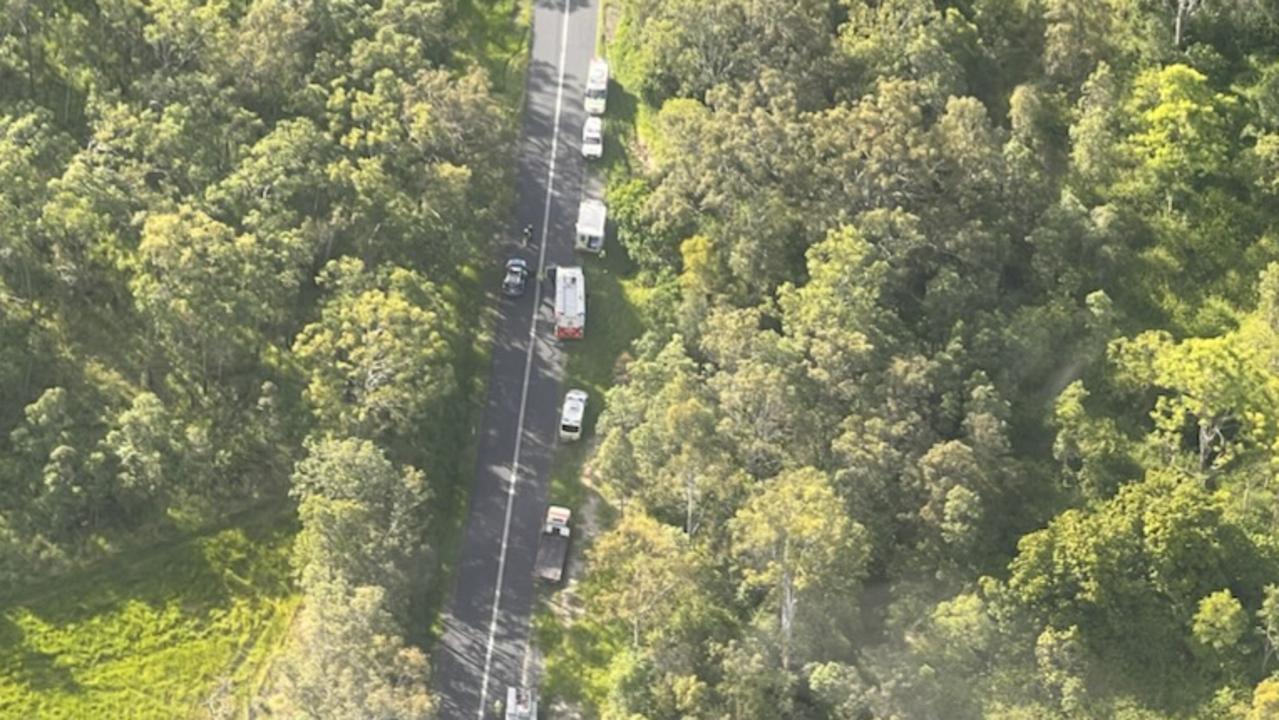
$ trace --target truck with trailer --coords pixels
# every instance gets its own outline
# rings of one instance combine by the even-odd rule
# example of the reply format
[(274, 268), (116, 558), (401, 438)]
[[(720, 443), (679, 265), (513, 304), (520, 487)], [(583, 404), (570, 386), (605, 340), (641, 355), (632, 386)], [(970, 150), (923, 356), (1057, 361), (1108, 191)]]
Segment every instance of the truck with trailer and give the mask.
[(552, 583), (557, 583), (562, 579), (567, 558), (571, 533), (569, 525), (571, 512), (568, 508), (553, 505), (548, 508), (538, 547), (535, 564), (535, 576)]
[(576, 230), (575, 250), (582, 251), (600, 253), (604, 246), (607, 215), (607, 207), (603, 202), (593, 199), (585, 199), (580, 202)]
[(556, 339), (583, 339), (586, 317), (586, 301), (584, 276), (581, 267), (558, 267), (555, 272), (556, 291), (554, 309), (555, 333)]

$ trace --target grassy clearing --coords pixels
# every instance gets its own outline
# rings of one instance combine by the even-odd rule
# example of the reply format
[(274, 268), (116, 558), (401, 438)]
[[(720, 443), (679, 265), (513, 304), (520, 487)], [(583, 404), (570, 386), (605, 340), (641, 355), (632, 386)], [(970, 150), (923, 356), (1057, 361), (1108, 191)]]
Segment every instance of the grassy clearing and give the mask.
[(580, 621), (566, 627), (549, 612), (538, 612), (534, 618), (534, 636), (539, 647), (553, 649), (553, 653), (548, 653), (539, 691), (541, 697), (548, 709), (556, 698), (580, 703), (588, 699), (595, 702), (605, 697), (612, 688), (613, 682), (606, 670), (611, 659), (625, 649), (621, 638), (609, 643), (603, 640), (609, 636), (606, 630), (585, 621)]
[(213, 695), (221, 707), (243, 709), (254, 693), (267, 660), (283, 638), (298, 601), (290, 583), (289, 553), (295, 529), (291, 516), (276, 509), (243, 519), (243, 524), (129, 554), (82, 573), (29, 588), (0, 601), (0, 717), (79, 718), (159, 718), (208, 717)]

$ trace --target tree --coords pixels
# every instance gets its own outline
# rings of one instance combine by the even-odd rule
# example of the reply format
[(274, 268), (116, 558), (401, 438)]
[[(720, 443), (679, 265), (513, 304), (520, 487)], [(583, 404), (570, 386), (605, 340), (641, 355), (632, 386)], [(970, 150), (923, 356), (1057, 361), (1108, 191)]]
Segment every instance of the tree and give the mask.
[(1262, 673), (1266, 670), (1268, 663), (1279, 649), (1279, 586), (1268, 583), (1263, 590), (1263, 601), (1260, 608), (1257, 612), (1258, 625), (1257, 632), (1263, 638), (1263, 646)]
[(255, 359), (265, 337), (283, 322), (283, 313), (300, 281), (300, 272), (305, 256), (298, 248), (248, 235), (236, 237), (232, 229), (194, 208), (184, 207), (177, 212), (151, 215), (145, 223), (138, 252), (137, 270), (131, 286), (139, 311), (151, 322), (164, 347), (171, 349), (177, 369), (188, 382), (180, 384), (184, 389), (197, 384), (206, 392), (226, 374)]
[(271, 703), (278, 712), (314, 719), (356, 720), (367, 718), (382, 720), (432, 717), (434, 703), (427, 690), (428, 668), (426, 657), (419, 649), (406, 645), (385, 605), (388, 599), (384, 590), (378, 586), (351, 587), (336, 579), (314, 587), (307, 593), (307, 603), (298, 615), (296, 642), (285, 652), (280, 693)]
[(879, 307), (880, 289), (885, 285), (888, 265), (872, 245), (853, 227), (845, 227), (831, 233), (808, 251), (808, 282), (801, 288), (786, 284), (778, 292), (786, 333), (795, 339), (799, 350), (803, 353), (812, 379), (826, 388), (832, 399), (845, 402), (858, 395), (860, 382), (893, 347), (889, 313)]
[(746, 587), (767, 589), (780, 617), (781, 662), (783, 670), (790, 671), (795, 617), (801, 597), (810, 590), (848, 591), (854, 587), (865, 571), (868, 554), (865, 544), (865, 530), (842, 515), (828, 511), (839, 504), (826, 476), (813, 467), (785, 472), (766, 482), (729, 523), (733, 541), (733, 555), (743, 570)]
[(334, 291), (323, 307), (320, 320), (305, 327), (294, 342), (293, 351), (309, 377), (306, 396), (324, 427), (351, 434), (367, 436), (405, 433), (426, 419), (428, 410), (441, 404), (455, 389), (450, 340), (454, 333), (447, 304), (440, 298), (435, 286), (409, 270), (397, 269), (382, 273), (367, 273), (359, 260), (331, 261), (320, 280)]
[(1038, 637), (1035, 644), (1035, 656), (1038, 668), (1038, 680), (1066, 714), (1074, 714), (1083, 711), (1088, 697), (1085, 675), (1086, 669), (1086, 658), (1078, 627), (1072, 626), (1064, 630), (1047, 627)]
[(353, 586), (377, 585), (390, 591), (386, 604), (392, 608), (407, 602), (407, 573), (419, 547), (423, 512), (428, 493), (423, 472), (411, 468), (397, 469), (370, 440), (327, 437), (307, 440), (307, 456), (295, 466), (292, 495), (300, 500), (299, 514), (304, 528), (298, 538), (293, 561), (300, 571), (303, 590), (337, 576)]
[(1130, 473), (1136, 473), (1136, 466), (1127, 456), (1128, 442), (1112, 418), (1093, 418), (1084, 405), (1090, 395), (1081, 381), (1075, 381), (1065, 388), (1057, 398), (1054, 413), (1054, 423), (1058, 430), (1053, 446), (1053, 457), (1061, 464), (1064, 475), (1079, 486), (1087, 498), (1107, 498)]
[(1136, 173), (1122, 193), (1140, 198), (1162, 197), (1167, 211), (1171, 212), (1179, 200), (1192, 191), (1192, 182), (1196, 177), (1218, 173), (1230, 155), (1228, 112), (1233, 105), (1233, 100), (1212, 90), (1205, 75), (1185, 65), (1173, 65), (1147, 71), (1136, 77), (1127, 110), (1135, 120), (1133, 130), (1125, 141), (1124, 147), (1135, 163)]
[(1246, 720), (1266, 720), (1279, 714), (1279, 678), (1271, 677), (1259, 682), (1253, 692), (1251, 707)]
[(1222, 589), (1200, 599), (1193, 623), (1193, 633), (1196, 641), (1216, 654), (1222, 656), (1235, 649), (1245, 632), (1248, 624), (1247, 617), (1240, 602), (1233, 596), (1229, 589)]
[(617, 526), (595, 542), (591, 549), (590, 560), (591, 573), (589, 599), (601, 618), (617, 618), (630, 626), (632, 648), (638, 650), (642, 639), (653, 633), (664, 635), (667, 617), (692, 598), (696, 591), (700, 564), (691, 550), (687, 536), (639, 512), (632, 512), (625, 515)]
[(1175, 344), (1167, 332), (1151, 331), (1130, 339), (1119, 339), (1111, 345), (1110, 354), (1123, 380), (1131, 386), (1155, 388), (1160, 392), (1151, 415), (1157, 431), (1153, 436), (1169, 453), (1178, 454), (1185, 448), (1185, 431), (1188, 426), (1195, 429), (1190, 448), (1194, 461), (1190, 469), (1212, 483), (1213, 475), (1255, 448), (1273, 433), (1274, 380), (1261, 373), (1258, 360), (1252, 357), (1252, 351), (1233, 337), (1193, 338)]

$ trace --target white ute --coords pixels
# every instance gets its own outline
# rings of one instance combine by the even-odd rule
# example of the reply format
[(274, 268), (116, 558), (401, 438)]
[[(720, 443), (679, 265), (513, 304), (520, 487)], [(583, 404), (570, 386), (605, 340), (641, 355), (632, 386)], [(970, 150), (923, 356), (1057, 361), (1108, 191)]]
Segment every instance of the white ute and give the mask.
[(602, 157), (603, 151), (603, 135), (602, 118), (591, 116), (584, 121), (582, 147), (581, 151), (584, 158), (595, 159)]
[(560, 423), (559, 436), (562, 441), (576, 441), (581, 437), (585, 408), (589, 396), (586, 391), (578, 389), (571, 389), (566, 394), (562, 410)]
[(584, 108), (589, 115), (601, 115), (605, 112), (609, 78), (609, 69), (607, 61), (601, 58), (593, 58), (590, 62), (585, 90)]

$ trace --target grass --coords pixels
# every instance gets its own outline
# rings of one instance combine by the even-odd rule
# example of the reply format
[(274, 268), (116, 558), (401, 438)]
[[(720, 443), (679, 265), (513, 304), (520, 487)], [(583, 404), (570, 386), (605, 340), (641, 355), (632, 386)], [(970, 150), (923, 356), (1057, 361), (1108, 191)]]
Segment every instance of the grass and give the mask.
[(222, 703), (243, 712), (257, 688), (267, 661), (282, 640), (299, 601), (290, 584), (289, 554), (295, 529), (291, 516), (276, 508), (245, 517), (241, 524), (129, 554), (68, 578), (50, 581), (0, 600), (0, 717), (79, 718), (170, 718), (210, 716), (207, 701), (225, 681)]
[(539, 648), (554, 648), (555, 653), (547, 655), (539, 692), (548, 708), (555, 698), (581, 701), (588, 698), (597, 702), (605, 697), (612, 688), (612, 679), (608, 676), (607, 669), (612, 658), (624, 649), (624, 645), (602, 628), (583, 620), (565, 628), (549, 611), (541, 611), (534, 616), (533, 633)]
[[(612, 241), (605, 257), (599, 260), (586, 259), (588, 321), (584, 341), (566, 344), (567, 366), (563, 389), (581, 388), (590, 394), (583, 430), (584, 439), (591, 437), (604, 404), (604, 396), (615, 378), (618, 360), (643, 330), (642, 307), (649, 291), (631, 277), (633, 268), (622, 250)], [(560, 445), (552, 468), (550, 498), (552, 502), (574, 508), (579, 507), (586, 497), (580, 475), (591, 443), (584, 442)]]

